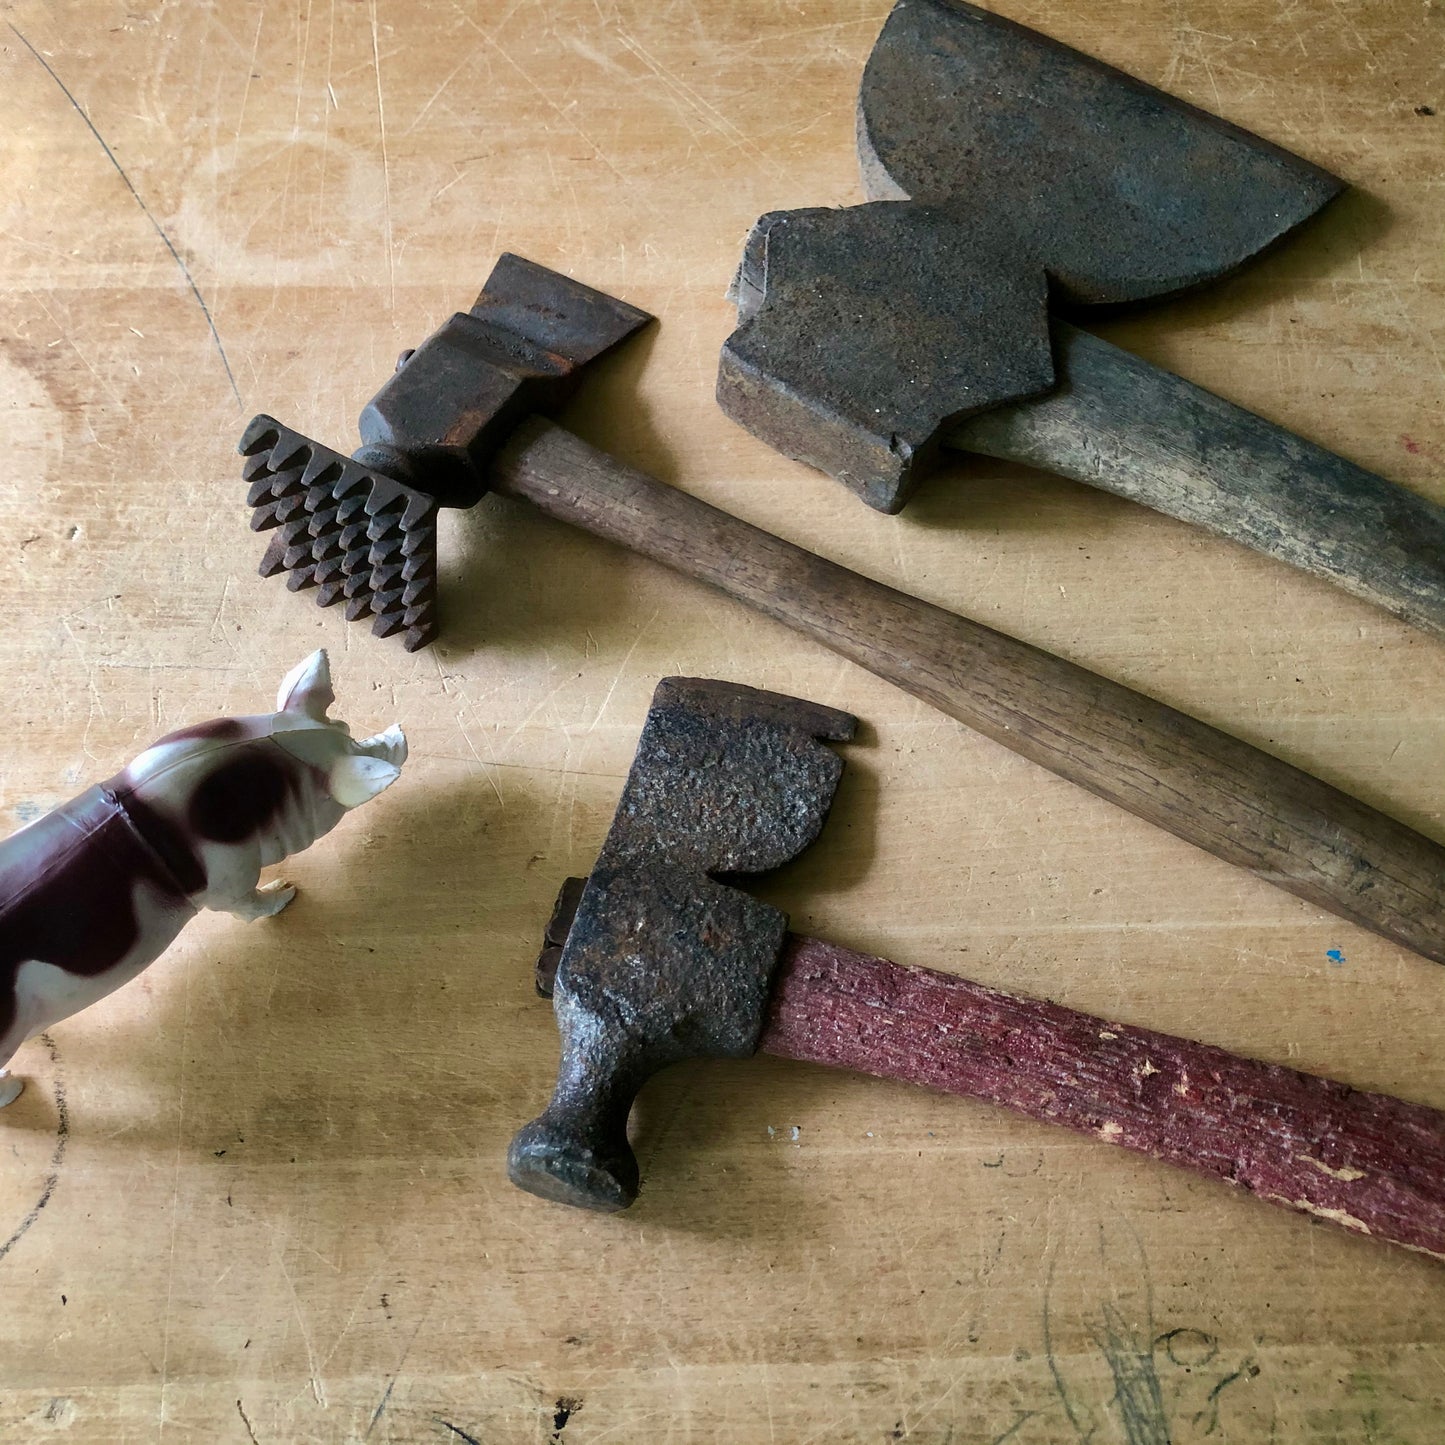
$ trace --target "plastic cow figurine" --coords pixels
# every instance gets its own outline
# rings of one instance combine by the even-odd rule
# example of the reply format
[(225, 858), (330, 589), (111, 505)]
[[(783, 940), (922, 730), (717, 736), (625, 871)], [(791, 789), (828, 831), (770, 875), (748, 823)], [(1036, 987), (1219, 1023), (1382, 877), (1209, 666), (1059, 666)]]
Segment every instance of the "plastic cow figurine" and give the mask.
[(334, 699), (326, 653), (318, 650), (283, 679), (274, 714), (213, 720), (170, 734), (146, 750), (124, 770), (0, 843), (0, 1107), (13, 1101), (23, 1086), (4, 1069), (21, 1042), (116, 990), (161, 955), (191, 918), (203, 908), (228, 911), (246, 920), (275, 915), (289, 904), (296, 890), (280, 881), (257, 887), (260, 870), (306, 848), (333, 828), (347, 811), (375, 796), (395, 780), (408, 753), (404, 734), (394, 725), (375, 737), (354, 741), (346, 724), (326, 717)]

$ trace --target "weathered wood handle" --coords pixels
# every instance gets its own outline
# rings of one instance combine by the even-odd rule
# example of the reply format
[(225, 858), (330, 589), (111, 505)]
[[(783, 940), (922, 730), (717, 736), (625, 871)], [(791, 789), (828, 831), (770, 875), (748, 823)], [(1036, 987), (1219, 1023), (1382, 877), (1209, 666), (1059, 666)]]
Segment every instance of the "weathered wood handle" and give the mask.
[(1089, 333), (1057, 320), (1052, 324), (1059, 385), (1044, 397), (984, 413), (953, 428), (947, 440), (950, 447), (1034, 466), (1121, 496), (1210, 530), (1332, 582), (1437, 637), (1445, 637), (1445, 509)]
[(620, 463), (555, 425), (534, 417), (523, 424), (495, 463), (490, 481), (499, 492), (527, 499), (547, 514), (704, 581), (798, 630), (1042, 766), (1234, 864), (1434, 960), (1445, 963), (1445, 848), (1297, 768), (1148, 697), (992, 629), (884, 586), (748, 524)]
[(817, 940), (790, 936), (776, 979), (761, 1048), (775, 1055), (854, 1070), (986, 1100), (1232, 1184), (1264, 1199), (1411, 1249), (1445, 1259), (1445, 1113), (1169, 1035), (1113, 1023), (1051, 1003), (997, 991), (964, 979), (854, 953)]

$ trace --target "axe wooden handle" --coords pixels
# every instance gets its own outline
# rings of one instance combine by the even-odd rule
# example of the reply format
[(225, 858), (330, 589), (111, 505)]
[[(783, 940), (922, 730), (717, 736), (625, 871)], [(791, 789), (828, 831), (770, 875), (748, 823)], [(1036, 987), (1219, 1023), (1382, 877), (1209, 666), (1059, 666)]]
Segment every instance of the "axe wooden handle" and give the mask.
[(774, 1055), (854, 1070), (989, 1101), (1232, 1184), (1266, 1200), (1438, 1258), (1445, 1258), (1445, 1112), (1233, 1054), (1209, 1045), (1107, 1021), (1048, 1002), (1003, 993), (954, 976), (861, 955), (814, 939), (790, 936), (775, 982), (761, 1048)]
[(1035, 466), (1121, 496), (1210, 530), (1328, 580), (1439, 637), (1445, 637), (1445, 509), (1079, 328), (1056, 320), (1052, 324), (1058, 385), (1044, 397), (983, 413), (953, 428), (946, 443), (954, 448)]
[(530, 501), (545, 513), (700, 579), (802, 632), (1040, 765), (1290, 892), (1438, 961), (1445, 962), (1445, 848), (1311, 775), (1174, 709), (1000, 632), (882, 585), (746, 523), (618, 462), (560, 427), (533, 417), (520, 427), (495, 463), (489, 480), (495, 490)]

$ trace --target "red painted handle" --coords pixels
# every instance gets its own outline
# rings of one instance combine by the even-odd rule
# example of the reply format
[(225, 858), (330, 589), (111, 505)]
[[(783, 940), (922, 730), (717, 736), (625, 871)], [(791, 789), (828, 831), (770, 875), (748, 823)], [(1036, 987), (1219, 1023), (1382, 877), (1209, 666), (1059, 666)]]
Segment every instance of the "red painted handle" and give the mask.
[(1346, 1228), (1445, 1259), (1445, 1113), (1169, 1035), (1113, 1023), (1051, 1003), (1000, 992), (964, 979), (858, 954), (810, 938), (790, 937), (777, 978), (761, 1048), (775, 1055), (850, 1069), (987, 1100), (1238, 1186), (1270, 1202), (1328, 1219)]

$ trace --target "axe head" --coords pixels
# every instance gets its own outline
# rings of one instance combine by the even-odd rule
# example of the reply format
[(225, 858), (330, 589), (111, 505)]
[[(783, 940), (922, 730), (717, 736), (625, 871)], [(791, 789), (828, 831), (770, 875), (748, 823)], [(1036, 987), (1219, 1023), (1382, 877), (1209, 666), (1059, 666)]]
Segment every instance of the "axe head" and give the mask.
[(1060, 44), (958, 0), (899, 0), (866, 67), (859, 105), (859, 146), (871, 206), (767, 214), (753, 228), (734, 287), (740, 325), (723, 347), (717, 393), (721, 409), (776, 449), (834, 475), (879, 511), (900, 511), (948, 428), (974, 414), (1048, 392), (1056, 385), (1048, 336), (1049, 300), (1085, 306), (1136, 302), (1190, 289), (1237, 268), (1310, 217), (1343, 189), (1338, 179), (1278, 148)]
[(607, 1213), (630, 1205), (639, 1189), (638, 1164), (626, 1136), (633, 1098), (653, 1072), (687, 1057), (742, 1057), (755, 1052), (788, 919), (780, 911), (716, 880), (714, 875), (760, 872), (780, 866), (812, 844), (827, 817), (843, 762), (818, 740), (846, 741), (856, 728), (852, 716), (800, 700), (719, 682), (672, 678), (659, 683), (608, 838), (582, 892), (568, 927), (554, 918), (553, 947), (546, 962), (562, 1046), (557, 1085), (547, 1111), (515, 1135), (507, 1164), (513, 1183), (545, 1198)]
[(1043, 263), (1058, 295), (1080, 305), (1137, 302), (1187, 290), (1232, 272), (1310, 218), (1343, 189), (1342, 181), (1297, 156), (1045, 36), (959, 0), (898, 0), (865, 68), (858, 105), (858, 144), (865, 188), (871, 198), (961, 202), (989, 214)]

